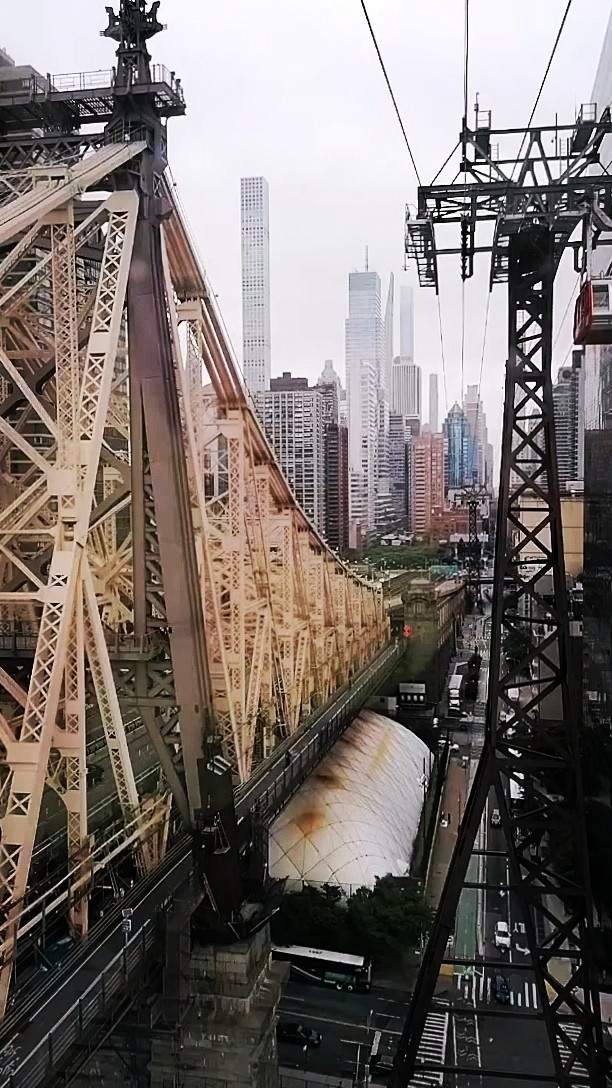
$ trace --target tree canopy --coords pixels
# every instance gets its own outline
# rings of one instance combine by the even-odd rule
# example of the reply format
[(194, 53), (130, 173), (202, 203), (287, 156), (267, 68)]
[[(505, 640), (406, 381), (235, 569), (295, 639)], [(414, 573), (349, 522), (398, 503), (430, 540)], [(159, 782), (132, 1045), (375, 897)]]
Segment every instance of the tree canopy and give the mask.
[(370, 956), (374, 961), (400, 958), (414, 949), (429, 930), (433, 913), (416, 892), (392, 876), (377, 879), (375, 888), (360, 887), (349, 899), (343, 897), (339, 888), (327, 885), (321, 888), (307, 887), (302, 891), (284, 896), (279, 912), (272, 918), (272, 935), (275, 943), (305, 945)]

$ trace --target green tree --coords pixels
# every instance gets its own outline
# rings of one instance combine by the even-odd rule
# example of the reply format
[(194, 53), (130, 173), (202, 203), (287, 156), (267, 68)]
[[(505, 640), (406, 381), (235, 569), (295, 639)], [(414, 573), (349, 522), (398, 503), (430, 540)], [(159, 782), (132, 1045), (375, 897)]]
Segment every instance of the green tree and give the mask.
[(347, 910), (342, 898), (341, 890), (337, 887), (328, 885), (320, 889), (307, 886), (302, 891), (288, 894), (283, 897), (279, 911), (273, 916), (271, 924), (272, 938), (276, 944), (293, 944), (324, 948), (336, 951), (352, 951), (347, 922)]
[(271, 928), (273, 941), (278, 944), (295, 944), (370, 956), (375, 961), (402, 958), (417, 946), (421, 937), (427, 935), (433, 914), (422, 899), (391, 876), (378, 879), (373, 890), (362, 886), (346, 901), (339, 888), (328, 885), (321, 888), (305, 887), (302, 891), (288, 894), (283, 897), (279, 911), (272, 917)]
[(355, 945), (362, 954), (366, 954), (378, 961), (395, 957), (402, 957), (417, 946), (421, 937), (428, 934), (433, 914), (422, 898), (390, 876), (377, 879), (374, 889), (360, 888), (348, 902), (348, 921)]

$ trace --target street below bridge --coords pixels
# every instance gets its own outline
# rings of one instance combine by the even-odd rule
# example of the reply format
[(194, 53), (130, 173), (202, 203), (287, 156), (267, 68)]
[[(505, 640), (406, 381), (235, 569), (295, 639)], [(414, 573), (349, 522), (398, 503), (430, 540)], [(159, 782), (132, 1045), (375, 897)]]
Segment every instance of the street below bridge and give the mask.
[[(497, 804), (491, 790), (481, 829), (480, 846), (493, 852), (489, 855), (472, 855), (467, 879), (489, 885), (481, 890), (469, 887), (461, 892), (453, 945), (448, 957), (483, 960), (482, 967), (454, 968), (454, 973), (441, 975), (437, 992), (452, 1011), (446, 1062), (472, 1070), (457, 1076), (455, 1088), (518, 1088), (526, 1082), (511, 1074), (551, 1076), (552, 1063), (521, 916), (514, 894), (508, 890), (509, 874), (502, 829), (491, 826), (490, 814)], [(451, 857), (459, 825), (484, 741), (490, 626), (490, 615), (466, 617), (463, 642), (450, 670), (463, 671), (468, 657), (476, 649), (483, 656), (478, 694), (467, 734), (453, 727), (453, 719), (446, 720), (453, 743), (459, 744), (459, 751), (453, 752), (441, 807), (449, 824), (438, 828), (429, 884), (430, 902), (436, 906)], [(511, 950), (495, 947), (495, 926), (500, 921), (507, 923), (511, 938)], [(508, 982), (509, 1004), (500, 1004), (495, 997), (495, 975), (501, 973)], [(489, 1068), (502, 1075), (488, 1076), (480, 1070)], [(575, 1026), (568, 1026), (568, 1036), (575, 1036)]]
[[(300, 1046), (284, 1042), (279, 1042), (279, 1056), (281, 1067), (338, 1078), (352, 1079), (355, 1084), (383, 1083), (385, 1078), (375, 1072), (369, 1079), (368, 1060), (375, 1035), (380, 1032), (378, 1053), (393, 1055), (409, 1005), (410, 995), (406, 990), (379, 984), (375, 980), (370, 992), (365, 994), (350, 994), (298, 982), (289, 981), (280, 1005), (280, 1020), (299, 1023), (321, 1034), (321, 1045), (303, 1050)], [(447, 1046), (448, 1020), (446, 1012), (430, 1013), (420, 1052), (424, 1059), (441, 1062)], [(441, 1076), (429, 1074), (428, 1079), (418, 1080), (418, 1084), (437, 1085), (442, 1083)]]

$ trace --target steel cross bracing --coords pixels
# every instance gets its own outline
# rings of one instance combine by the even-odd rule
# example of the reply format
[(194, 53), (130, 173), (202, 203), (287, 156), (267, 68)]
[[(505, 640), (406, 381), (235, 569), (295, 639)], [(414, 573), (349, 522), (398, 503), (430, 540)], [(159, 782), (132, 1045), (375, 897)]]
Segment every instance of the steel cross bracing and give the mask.
[[(0, 681), (0, 1013), (5, 1009), (14, 958), (39, 925), (64, 915), (75, 938), (86, 935), (90, 900), (106, 869), (123, 864), (136, 881), (160, 863), (169, 841), (171, 810), (201, 843), (212, 876), (208, 888), (216, 907), (231, 910), (236, 891), (235, 858), (226, 841), (233, 801), (217, 793), (218, 780), (246, 784), (255, 765), (375, 655), (390, 638), (380, 590), (353, 575), (331, 551), (298, 506), (247, 399), (223, 326), (164, 171), (166, 139), (160, 112), (160, 80), (149, 70), (145, 41), (161, 27), (141, 0), (122, 0), (120, 20), (137, 10), (146, 22), (139, 39), (123, 41), (125, 83), (115, 89), (118, 109), (105, 133), (71, 131), (57, 138), (50, 94), (30, 101), (32, 133), (0, 140)], [(86, 782), (88, 732), (95, 725), (106, 743), (121, 821), (111, 838), (92, 820)], [(60, 797), (66, 812), (66, 862), (40, 890), (30, 872), (34, 847), (45, 842), (44, 796), (49, 789)], [(125, 722), (143, 722), (160, 770), (145, 792)], [(174, 80), (166, 116), (185, 108)]]
[[(457, 907), (466, 874), (491, 789), (501, 814), (509, 872), (509, 891), (520, 909), (550, 1052), (550, 1076), (526, 1069), (521, 1078), (552, 1082), (564, 1088), (585, 1083), (600, 1088), (612, 1084), (609, 1052), (604, 1051), (597, 979), (592, 957), (594, 917), (590, 889), (580, 751), (580, 711), (571, 677), (568, 614), (555, 446), (551, 372), (553, 283), (558, 262), (566, 245), (581, 246), (570, 237), (592, 210), (609, 207), (612, 177), (597, 165), (600, 142), (612, 129), (608, 110), (600, 120), (566, 129), (496, 132), (487, 127), (463, 133), (463, 163), (467, 182), (419, 189), (419, 219), (407, 218), (407, 253), (430, 254), (419, 261), (420, 282), (437, 287), (437, 258), (446, 251), (461, 254), (463, 277), (472, 275), (475, 252), (491, 252), (491, 282), (507, 279), (509, 326), (485, 743), (396, 1058), (392, 1085), (408, 1085), (414, 1073), (426, 1071), (417, 1053), (453, 928)], [(527, 150), (513, 182), (509, 168), (516, 160), (493, 158), (490, 138), (526, 136)], [(435, 250), (435, 228), (444, 223), (461, 224), (461, 245)], [(521, 662), (507, 664), (502, 645), (507, 634), (519, 634), (526, 642)], [(490, 244), (475, 246), (475, 226), (481, 217), (495, 225)], [(509, 784), (514, 780), (525, 789), (522, 814), (510, 811)], [(505, 580), (517, 588), (513, 599), (504, 595)], [(551, 133), (558, 140), (554, 152), (547, 153)], [(477, 959), (499, 969), (499, 960)], [(492, 1068), (491, 1077), (509, 1075)]]

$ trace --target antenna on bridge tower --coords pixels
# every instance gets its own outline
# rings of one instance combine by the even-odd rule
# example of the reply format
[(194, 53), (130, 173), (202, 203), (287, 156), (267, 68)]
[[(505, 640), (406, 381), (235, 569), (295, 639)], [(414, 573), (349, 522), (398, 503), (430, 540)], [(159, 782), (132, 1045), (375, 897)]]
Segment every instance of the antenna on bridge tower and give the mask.
[(147, 40), (164, 29), (157, 16), (161, 0), (155, 0), (147, 12), (147, 0), (120, 0), (119, 15), (116, 14), (111, 6), (106, 7), (110, 25), (101, 34), (118, 42), (116, 87), (128, 90), (135, 84), (149, 83), (151, 79), (150, 64), (151, 59), (146, 44)]

